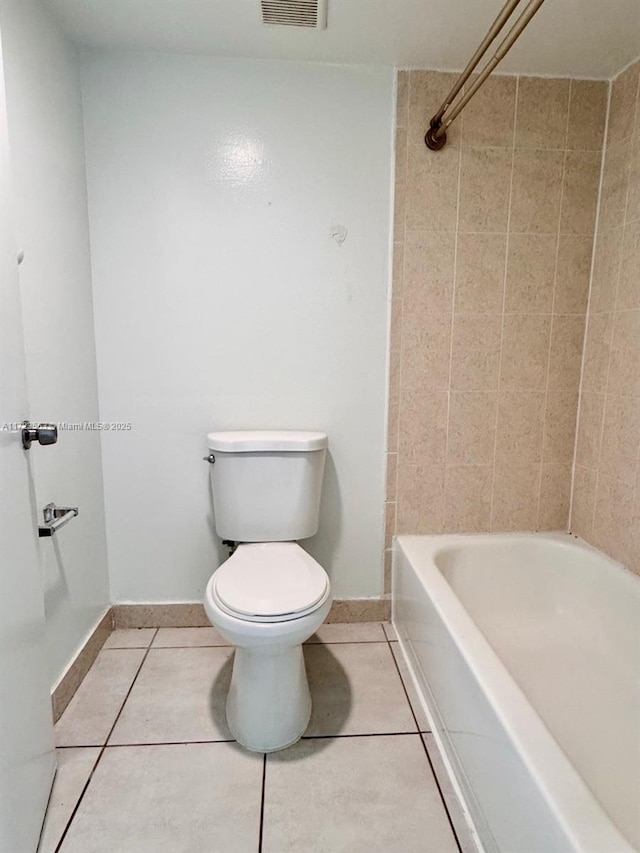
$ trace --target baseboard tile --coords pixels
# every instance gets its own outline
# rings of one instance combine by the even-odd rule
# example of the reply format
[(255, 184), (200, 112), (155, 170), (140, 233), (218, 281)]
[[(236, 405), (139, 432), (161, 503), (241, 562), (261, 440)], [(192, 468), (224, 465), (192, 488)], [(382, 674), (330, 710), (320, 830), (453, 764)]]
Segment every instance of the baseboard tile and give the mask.
[(51, 696), (53, 722), (57, 722), (68, 705), (113, 629), (113, 620), (112, 611), (110, 607), (102, 617), (53, 690)]
[(133, 628), (169, 628), (192, 627), (210, 627), (210, 623), (205, 613), (203, 604), (198, 602), (188, 603), (146, 604), (113, 604), (114, 624), (114, 629)]
[[(117, 604), (112, 607), (114, 629), (130, 628), (208, 627), (210, 623), (201, 603), (172, 603), (170, 604)], [(390, 617), (390, 601), (381, 599), (339, 599), (334, 600), (326, 622), (348, 622), (388, 621)]]

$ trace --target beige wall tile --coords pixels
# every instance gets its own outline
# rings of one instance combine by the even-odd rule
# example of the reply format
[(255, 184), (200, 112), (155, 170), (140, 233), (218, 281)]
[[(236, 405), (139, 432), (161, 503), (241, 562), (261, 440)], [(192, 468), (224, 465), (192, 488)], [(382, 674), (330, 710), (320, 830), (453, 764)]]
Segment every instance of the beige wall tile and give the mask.
[(596, 239), (589, 310), (593, 313), (614, 311), (622, 250), (623, 226), (615, 229), (599, 232)]
[(618, 282), (617, 305), (618, 310), (640, 308), (640, 218), (634, 222), (630, 222), (625, 225), (622, 246), (622, 253), (619, 278)]
[(540, 477), (540, 464), (509, 464), (497, 463), (495, 469), (491, 529), (497, 531), (534, 530), (537, 524)]
[(576, 449), (576, 464), (591, 469), (597, 469), (602, 435), (605, 395), (601, 393), (593, 393), (582, 390), (578, 423), (578, 431)]
[(447, 532), (485, 532), (490, 530), (493, 465), (464, 465), (462, 466), (447, 466), (445, 486), (445, 504), (444, 527)]
[(450, 392), (447, 452), (447, 464), (484, 464), (493, 463), (495, 440), (497, 397), (497, 392), (481, 392)]
[[(464, 110), (462, 118), (462, 132), (463, 144), (478, 147), (511, 147), (514, 143), (516, 76), (491, 76), (483, 84)], [(477, 75), (472, 75), (465, 88), (466, 91), (475, 81)]]
[(408, 153), (407, 146), (407, 139), (408, 133), (407, 128), (398, 126), (396, 129), (395, 142), (395, 181), (398, 183), (406, 183), (407, 179), (407, 157)]
[(597, 474), (595, 470), (576, 465), (575, 469), (570, 522), (570, 531), (588, 541), (591, 540), (593, 515), (595, 502), (595, 493)]
[(459, 159), (460, 153), (453, 143), (449, 143), (440, 152), (431, 152), (422, 142), (418, 145), (409, 145), (408, 164), (410, 180), (407, 192), (406, 223), (408, 228), (438, 231), (455, 231), (457, 210)]
[(553, 464), (543, 464), (541, 478), (538, 521), (537, 528), (541, 530), (566, 530), (568, 520), (570, 500), (572, 465), (561, 465)]
[[(640, 130), (637, 130), (632, 140), (632, 145), (628, 192), (627, 199), (626, 222), (638, 221), (640, 218)], [(637, 112), (640, 114), (640, 107)]]
[(546, 400), (543, 451), (543, 462), (550, 463), (570, 464), (573, 460), (574, 452), (578, 398), (577, 391), (548, 391)]
[(406, 202), (407, 194), (407, 189), (406, 184), (400, 184), (396, 183), (394, 197), (394, 241), (397, 243), (403, 243), (405, 234)]
[[(429, 125), (429, 120), (435, 113), (458, 78), (458, 74), (453, 73), (416, 70), (409, 72), (409, 117), (408, 122), (410, 135), (409, 139), (411, 144), (416, 146), (420, 145), (426, 150), (424, 143), (424, 137)], [(450, 143), (459, 140), (460, 126), (456, 121), (448, 133), (448, 144), (441, 152), (437, 152), (437, 157), (446, 150)], [(434, 152), (428, 152), (433, 156)]]
[(548, 387), (552, 390), (567, 390), (578, 389), (580, 382), (580, 375), (584, 337), (585, 317), (580, 315), (554, 315), (552, 322), (551, 345), (549, 366)]
[(440, 533), (443, 528), (444, 478), (444, 465), (407, 465), (400, 462), (398, 470), (398, 500), (397, 531), (399, 535), (405, 533), (417, 534)]
[(564, 149), (566, 140), (570, 80), (560, 78), (520, 77), (518, 85), (515, 142), (517, 148), (547, 149)]
[(582, 378), (582, 384), (583, 390), (601, 393), (605, 392), (611, 345), (611, 340), (613, 328), (613, 315), (609, 313), (597, 314), (590, 313), (588, 318)]
[(447, 410), (448, 396), (446, 392), (428, 392), (424, 393), (403, 389), (401, 394), (399, 426), (399, 459), (402, 464), (431, 465), (445, 462)]
[(467, 313), (501, 313), (503, 304), (505, 272), (506, 234), (491, 234), (487, 233), (469, 234), (459, 233), (457, 240), (455, 295), (455, 311)]
[(562, 314), (585, 314), (588, 302), (593, 240), (591, 236), (562, 235), (559, 237), (554, 296), (554, 312)]
[(551, 329), (551, 317), (547, 315), (505, 315), (504, 322), (500, 382), (501, 389), (526, 390), (545, 389), (546, 385), (549, 356), (549, 345)]
[(396, 521), (396, 502), (385, 502), (385, 530), (384, 537), (385, 549), (391, 548), (393, 536), (395, 535)]
[(401, 70), (397, 72), (396, 91), (396, 120), (397, 126), (406, 126), (408, 121), (409, 89), (409, 71)]
[(607, 81), (571, 80), (570, 96), (569, 119), (567, 139), (567, 148), (571, 150), (598, 150), (602, 148), (606, 115), (608, 91)]
[(553, 306), (554, 280), (557, 244), (557, 235), (514, 233), (509, 236), (505, 301), (505, 313), (551, 313)]
[(634, 500), (632, 514), (631, 525), (629, 533), (629, 568), (637, 574), (640, 574), (640, 460), (637, 466), (636, 486), (634, 492)]
[(397, 349), (391, 349), (389, 355), (389, 400), (394, 401), (399, 399), (400, 391), (400, 379), (401, 357), (401, 351)]
[(392, 276), (392, 290), (394, 298), (402, 298), (403, 282), (404, 250), (404, 243), (394, 242), (393, 247)]
[(599, 472), (612, 478), (633, 484), (635, 480), (636, 462), (640, 445), (640, 399), (628, 396), (607, 395), (606, 399), (599, 464)]
[(510, 232), (557, 233), (560, 206), (564, 153), (560, 151), (515, 150), (512, 182)]
[(388, 410), (387, 439), (387, 450), (391, 452), (397, 452), (398, 448), (399, 430), (399, 400), (390, 400)]
[(501, 463), (511, 462), (520, 463), (541, 461), (542, 455), (543, 432), (545, 408), (545, 391), (509, 391), (501, 390), (499, 395), (497, 437), (496, 442), (496, 460)]
[[(633, 395), (640, 398), (640, 310), (629, 310), (615, 313), (607, 391), (616, 394)], [(637, 275), (640, 277), (640, 268)]]
[(388, 502), (392, 502), (396, 500), (397, 483), (397, 453), (386, 453), (386, 499)]
[(626, 481), (615, 479), (599, 473), (597, 480), (592, 536), (592, 540), (595, 545), (616, 560), (624, 563), (628, 562), (628, 551), (629, 535), (633, 511), (633, 485)]
[(603, 171), (600, 203), (598, 229), (602, 231), (622, 226), (624, 221), (630, 173), (631, 155), (632, 148), (631, 139), (627, 138), (607, 149)]
[(401, 389), (408, 391), (447, 390), (449, 386), (451, 326), (452, 319), (451, 314), (432, 314), (425, 312), (409, 311), (405, 300), (404, 308), (401, 365)]
[[(640, 216), (640, 187), (631, 186), (633, 169), (640, 185), (640, 143), (619, 128), (632, 126), (629, 116), (612, 119), (614, 145), (607, 157), (586, 344), (584, 329), (591, 273), (591, 254), (608, 83), (538, 78), (491, 77), (451, 129), (447, 146), (435, 155), (422, 142), (429, 121), (457, 76), (416, 70), (398, 74), (397, 155), (397, 190), (391, 337), (387, 496), (395, 508), (394, 527), (410, 534), (481, 530), (562, 529), (567, 520), (583, 345), (585, 352), (574, 496), (574, 522), (584, 536), (591, 536), (598, 465), (602, 476), (619, 483), (617, 472), (633, 453), (630, 434), (638, 414), (624, 401), (640, 391), (635, 381), (640, 297), (637, 220)], [(601, 487), (599, 500), (603, 519), (606, 494)], [(604, 421), (607, 441), (599, 458)], [(620, 104), (629, 97), (618, 84)]]
[(424, 231), (407, 230), (404, 253), (403, 297), (409, 313), (445, 313), (452, 311), (455, 247), (455, 234)]
[(599, 152), (567, 152), (564, 167), (562, 203), (560, 229), (562, 234), (578, 234), (592, 236), (595, 224), (601, 163), (601, 156)]
[(607, 135), (607, 145), (612, 145), (630, 136), (634, 128), (635, 109), (638, 89), (638, 81), (640, 69), (640, 63), (634, 63), (615, 79), (612, 84), (609, 120)]
[(451, 388), (455, 390), (496, 390), (498, 386), (502, 318), (500, 314), (455, 315), (453, 334), (451, 370)]
[(508, 217), (512, 159), (512, 150), (507, 148), (476, 148), (466, 147), (462, 152), (460, 187), (460, 205), (458, 225), (460, 232), (506, 232)]
[(402, 297), (393, 297), (391, 301), (390, 334), (390, 347), (391, 351), (399, 350), (401, 346), (402, 334)]

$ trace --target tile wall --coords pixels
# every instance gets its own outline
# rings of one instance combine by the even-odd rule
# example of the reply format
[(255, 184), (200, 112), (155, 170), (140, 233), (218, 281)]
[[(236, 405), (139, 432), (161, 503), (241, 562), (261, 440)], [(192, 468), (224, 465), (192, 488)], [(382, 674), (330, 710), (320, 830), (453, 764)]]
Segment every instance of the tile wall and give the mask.
[(581, 393), (571, 523), (571, 530), (640, 574), (640, 117), (639, 94), (640, 62), (636, 62), (613, 81), (603, 176)]
[(565, 529), (568, 521), (577, 406), (608, 89), (607, 82), (508, 76), (490, 78), (451, 129), (445, 149), (431, 153), (422, 142), (428, 121), (457, 76), (424, 70), (398, 73), (397, 145), (386, 516), (386, 592), (389, 588), (391, 536), (395, 533), (420, 533)]

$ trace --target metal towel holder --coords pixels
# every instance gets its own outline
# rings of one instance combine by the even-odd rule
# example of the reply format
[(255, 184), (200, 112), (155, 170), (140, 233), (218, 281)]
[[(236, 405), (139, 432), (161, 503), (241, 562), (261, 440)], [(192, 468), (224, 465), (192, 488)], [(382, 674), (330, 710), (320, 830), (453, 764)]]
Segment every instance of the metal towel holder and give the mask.
[(52, 537), (56, 532), (73, 518), (77, 516), (79, 511), (77, 507), (57, 507), (53, 502), (44, 507), (43, 513), (44, 517), (44, 525), (38, 526), (38, 534), (40, 538)]

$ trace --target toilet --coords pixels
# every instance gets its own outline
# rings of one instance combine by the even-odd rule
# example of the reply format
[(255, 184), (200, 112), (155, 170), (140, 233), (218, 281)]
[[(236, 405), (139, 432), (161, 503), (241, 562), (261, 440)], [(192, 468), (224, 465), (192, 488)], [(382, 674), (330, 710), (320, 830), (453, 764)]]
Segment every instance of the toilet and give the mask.
[(311, 712), (311, 700), (301, 645), (319, 628), (331, 608), (331, 586), (325, 570), (296, 542), (316, 534), (327, 443), (326, 433), (306, 431), (236, 431), (214, 432), (207, 435), (216, 529), (219, 536), (234, 547), (232, 555), (216, 570), (207, 584), (204, 605), (210, 622), (236, 650), (226, 707), (227, 721), (232, 734), (241, 745), (252, 751), (271, 752), (286, 748), (298, 740), (307, 727)]

